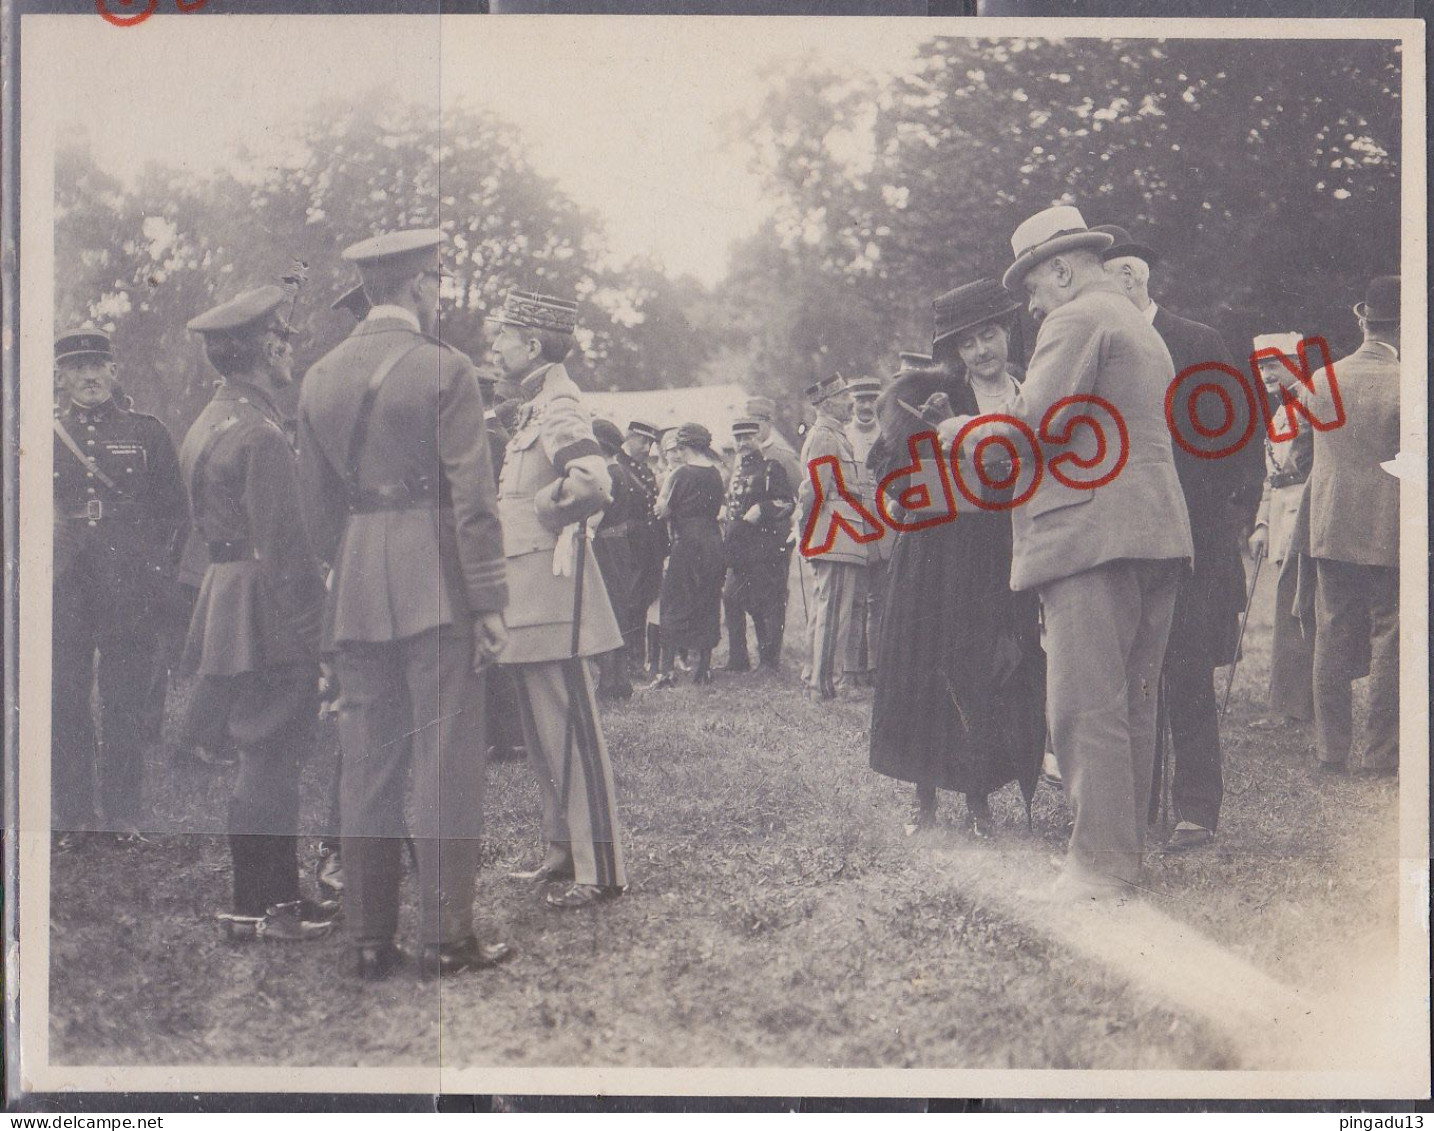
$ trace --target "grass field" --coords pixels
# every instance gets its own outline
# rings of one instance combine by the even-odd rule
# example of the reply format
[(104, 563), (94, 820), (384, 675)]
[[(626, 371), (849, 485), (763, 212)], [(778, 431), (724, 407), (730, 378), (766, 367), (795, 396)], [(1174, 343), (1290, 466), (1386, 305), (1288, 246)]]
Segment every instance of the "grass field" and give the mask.
[[(52, 859), (51, 1056), (57, 1064), (436, 1065), (478, 1066), (802, 1066), (836, 1068), (1248, 1068), (1232, 1035), (1138, 987), (1120, 969), (1071, 951), (1035, 917), (1009, 915), (946, 865), (952, 856), (1039, 884), (1052, 877), (1064, 842), (1064, 801), (1044, 785), (1035, 801), (1032, 833), (1014, 785), (993, 799), (1001, 829), (994, 843), (976, 843), (959, 825), (960, 799), (943, 797), (940, 829), (904, 836), (910, 788), (870, 772), (865, 759), (869, 699), (818, 707), (805, 699), (794, 676), (717, 676), (712, 686), (639, 695), (604, 712), (627, 839), (632, 885), (629, 897), (578, 915), (545, 909), (536, 891), (503, 880), (505, 870), (537, 858), (537, 792), (525, 763), (492, 767), (478, 908), (484, 925), (516, 944), (518, 957), (495, 971), (424, 985), (408, 972), (376, 987), (354, 981), (344, 934), (310, 946), (235, 946), (219, 940), (211, 916), (228, 905), (228, 855), (222, 829), (228, 772), (157, 761), (150, 767), (158, 830), (184, 830), (130, 848), (94, 841)], [(1200, 855), (1152, 858), (1145, 900), (1291, 987), (1332, 985), (1357, 953), (1366, 969), (1393, 962), (1396, 920), (1396, 781), (1316, 776), (1307, 732), (1258, 728), (1268, 664), (1267, 632), (1255, 620), (1224, 733), (1228, 790), (1219, 841)], [(305, 812), (317, 821), (337, 756), (330, 741), (304, 775)]]

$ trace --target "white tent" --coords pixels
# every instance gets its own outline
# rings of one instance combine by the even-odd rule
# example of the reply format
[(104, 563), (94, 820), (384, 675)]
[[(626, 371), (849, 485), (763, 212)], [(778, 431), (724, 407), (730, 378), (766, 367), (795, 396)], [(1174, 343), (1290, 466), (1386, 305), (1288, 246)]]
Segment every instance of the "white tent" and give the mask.
[(631, 421), (640, 420), (663, 429), (687, 422), (701, 423), (712, 432), (715, 448), (733, 447), (731, 425), (743, 416), (746, 402), (752, 394), (739, 385), (725, 384), (672, 389), (607, 392), (583, 392), (583, 402), (594, 417), (608, 419), (624, 432)]

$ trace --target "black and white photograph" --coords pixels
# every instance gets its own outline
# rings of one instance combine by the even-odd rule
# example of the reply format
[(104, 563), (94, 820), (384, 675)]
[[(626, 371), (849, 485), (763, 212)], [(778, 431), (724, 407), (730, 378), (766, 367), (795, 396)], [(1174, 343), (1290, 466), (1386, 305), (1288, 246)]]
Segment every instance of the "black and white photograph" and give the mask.
[(1424, 26), (1416, 20), (1121, 20), (396, 14), (394, 5), (100, 0), (12, 7), (19, 84), (18, 317), (5, 328), (16, 527), (6, 604), (17, 640), (5, 824), (20, 886), (6, 1003), (25, 1091), (355, 1092), (604, 1095), (1413, 1098), (1429, 1096), (1427, 343)]

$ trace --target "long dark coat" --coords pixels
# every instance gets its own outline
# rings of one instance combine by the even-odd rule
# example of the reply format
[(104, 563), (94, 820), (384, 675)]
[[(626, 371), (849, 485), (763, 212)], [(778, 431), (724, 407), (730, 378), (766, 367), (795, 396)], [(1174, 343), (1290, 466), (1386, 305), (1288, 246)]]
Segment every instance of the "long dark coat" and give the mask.
[[(1258, 418), (1254, 435), (1237, 453), (1217, 459), (1203, 459), (1172, 443), (1177, 471), (1189, 515), (1194, 552), (1191, 575), (1182, 583), (1170, 636), (1184, 652), (1212, 668), (1234, 661), (1239, 621), (1245, 602), (1245, 578), (1237, 516), (1252, 517), (1259, 501), (1264, 472), (1262, 437), (1263, 418)], [(1170, 352), (1176, 374), (1193, 365), (1213, 361), (1235, 366), (1217, 332), (1209, 326), (1184, 318), (1158, 306), (1153, 325)]]
[[(1015, 779), (1028, 799), (1034, 790), (1044, 745), (1044, 657), (1040, 649), (1035, 594), (1010, 591), (1011, 525), (1009, 512), (981, 510), (959, 503), (955, 520), (898, 536), (891, 558), (887, 597), (878, 649), (879, 680), (873, 705), (869, 762), (876, 771), (902, 781), (984, 796)], [(907, 461), (907, 437), (929, 428), (898, 403), (919, 406), (935, 391), (946, 391), (955, 415), (979, 414), (975, 397), (965, 379), (925, 373), (900, 376), (882, 402), (883, 437), (873, 464), (879, 481)]]

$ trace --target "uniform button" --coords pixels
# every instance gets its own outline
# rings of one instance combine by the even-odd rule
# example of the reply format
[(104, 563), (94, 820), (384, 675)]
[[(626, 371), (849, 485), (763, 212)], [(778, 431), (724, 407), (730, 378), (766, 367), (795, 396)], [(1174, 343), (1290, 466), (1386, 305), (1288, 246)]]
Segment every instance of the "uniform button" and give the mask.
[(87, 487), (87, 494), (96, 494), (96, 489), (92, 486)]
[(87, 431), (93, 432), (95, 431), (95, 427), (92, 423), (87, 426)]
[(86, 475), (87, 479), (93, 479), (95, 475), (91, 472), (87, 472)]

